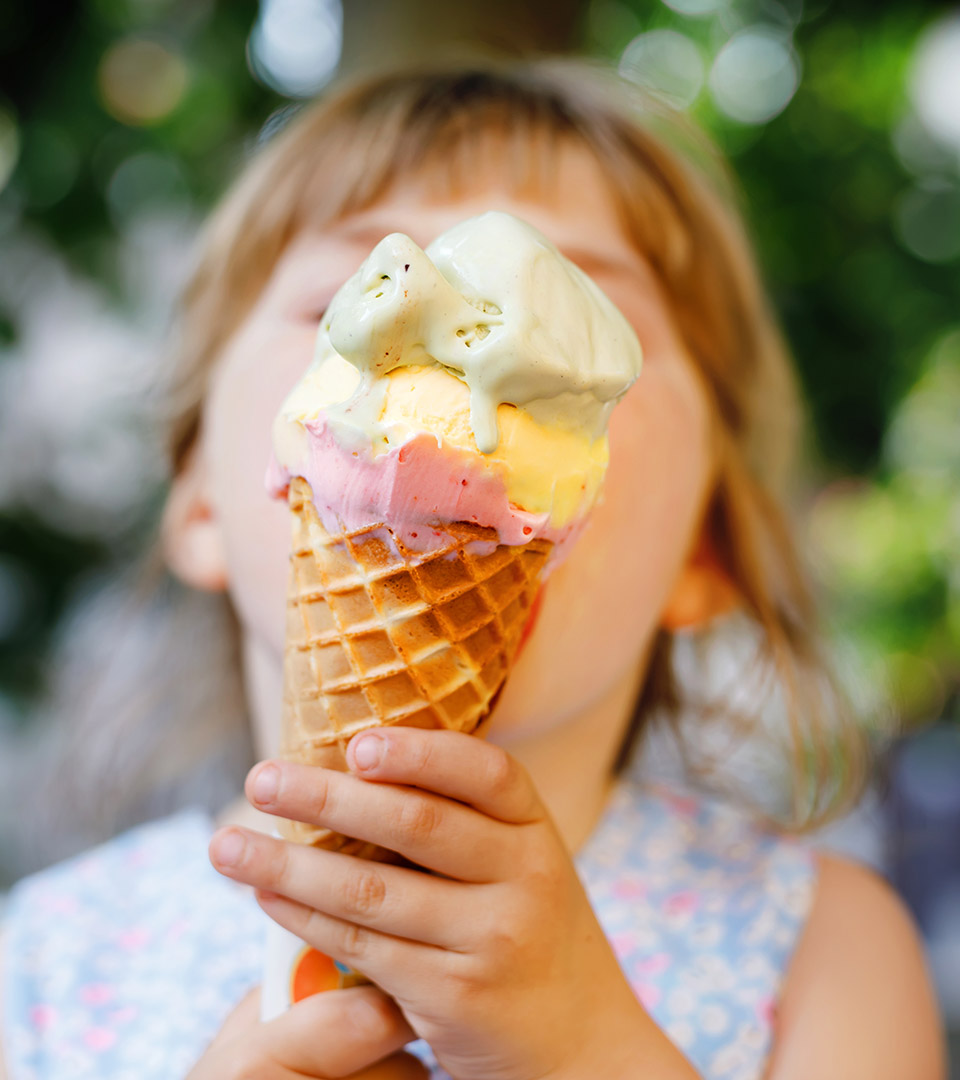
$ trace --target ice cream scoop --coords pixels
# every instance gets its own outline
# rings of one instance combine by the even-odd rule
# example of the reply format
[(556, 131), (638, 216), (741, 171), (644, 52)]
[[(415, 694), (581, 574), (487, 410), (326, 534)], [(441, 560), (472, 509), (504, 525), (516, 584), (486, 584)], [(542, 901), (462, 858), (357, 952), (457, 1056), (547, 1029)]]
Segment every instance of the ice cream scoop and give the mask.
[(321, 322), (313, 364), (283, 404), (274, 426), (275, 461), (268, 482), (278, 494), (295, 475), (309, 481), (319, 516), (326, 526), (356, 528), (387, 520), (413, 547), (429, 542), (431, 524), (462, 520), (495, 529), (503, 542), (520, 544), (536, 536), (559, 542), (585, 515), (597, 497), (608, 458), (606, 427), (611, 409), (639, 374), (642, 352), (630, 324), (595, 284), (539, 232), (510, 214), (489, 212), (455, 225), (423, 250), (402, 233), (387, 235), (335, 296)]

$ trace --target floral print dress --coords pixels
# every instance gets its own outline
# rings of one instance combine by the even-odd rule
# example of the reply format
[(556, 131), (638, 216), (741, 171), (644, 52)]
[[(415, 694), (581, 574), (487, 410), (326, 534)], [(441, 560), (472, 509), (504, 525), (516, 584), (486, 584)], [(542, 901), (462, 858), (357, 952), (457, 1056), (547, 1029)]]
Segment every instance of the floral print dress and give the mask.
[[(214, 825), (204, 813), (186, 812), (129, 831), (98, 848), (20, 881), (11, 893), (6, 910), (2, 1040), (11, 1080), (180, 1080), (186, 1075), (237, 1003), (261, 979), (266, 919), (248, 889), (222, 878), (208, 863), (207, 846)], [(598, 826), (576, 860), (578, 870), (623, 969), (645, 1007), (706, 1080), (760, 1080), (774, 1037), (778, 997), (786, 969), (810, 910), (815, 883), (815, 858), (803, 844), (762, 829), (742, 811), (706, 797), (619, 780)], [(425, 1043), (411, 1046), (443, 1078)]]

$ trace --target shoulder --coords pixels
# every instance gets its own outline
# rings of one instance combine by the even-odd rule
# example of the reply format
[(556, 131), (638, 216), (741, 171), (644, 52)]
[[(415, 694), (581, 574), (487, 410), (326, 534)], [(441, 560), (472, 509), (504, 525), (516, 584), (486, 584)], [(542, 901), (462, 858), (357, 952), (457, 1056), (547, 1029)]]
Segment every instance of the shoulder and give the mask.
[(778, 1032), (770, 1080), (792, 1080), (813, 1075), (848, 1080), (893, 1080), (908, 1075), (918, 1080), (939, 1080), (945, 1075), (941, 1027), (919, 935), (907, 910), (892, 889), (880, 877), (850, 861), (821, 854), (817, 860), (819, 873), (810, 915), (791, 961), (780, 1002)]

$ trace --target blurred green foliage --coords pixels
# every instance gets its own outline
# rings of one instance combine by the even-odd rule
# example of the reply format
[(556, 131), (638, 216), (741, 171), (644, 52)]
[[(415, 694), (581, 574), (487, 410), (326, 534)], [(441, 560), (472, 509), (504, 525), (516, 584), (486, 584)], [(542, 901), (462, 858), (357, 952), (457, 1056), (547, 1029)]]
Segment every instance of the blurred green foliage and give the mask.
[[(709, 93), (701, 92), (691, 111), (733, 160), (764, 269), (796, 354), (824, 457), (837, 469), (861, 472), (878, 465), (883, 434), (893, 408), (920, 372), (925, 357), (945, 327), (957, 320), (960, 291), (960, 261), (939, 267), (922, 262), (897, 242), (893, 226), (896, 203), (912, 179), (896, 154), (891, 137), (906, 111), (905, 76), (918, 33), (948, 5), (913, 2), (882, 5), (807, 4), (792, 37), (801, 65), (801, 83), (786, 109), (766, 124), (742, 125), (724, 116)], [(662, 27), (684, 33), (711, 55), (717, 27), (714, 19), (689, 17), (649, 0), (596, 4), (604, 16), (593, 20), (594, 48), (615, 59), (635, 34)]]
[[(838, 641), (851, 645), (874, 719), (890, 705), (907, 726), (950, 715), (960, 719), (960, 332), (960, 151), (937, 146), (911, 113), (907, 84), (921, 34), (956, 7), (941, 2), (732, 4), (680, 0), (675, 7), (639, 0), (594, 0), (587, 25), (589, 45), (601, 55), (618, 59), (636, 36), (661, 28), (682, 33), (709, 59), (730, 31), (763, 20), (790, 30), (800, 72), (799, 87), (784, 110), (766, 123), (751, 125), (730, 120), (705, 87), (690, 109), (732, 159), (767, 281), (786, 328), (804, 385), (818, 446), (818, 467), (829, 485), (808, 510), (808, 547), (825, 591), (830, 625)], [(933, 183), (952, 193), (948, 211), (930, 223), (953, 256), (931, 262), (897, 228), (910, 199)], [(698, 18), (682, 11), (710, 9)]]
[[(16, 132), (16, 167), (0, 195), (0, 235), (15, 228), (38, 231), (52, 241), (72, 269), (105, 287), (120, 309), (129, 298), (117, 252), (128, 214), (156, 203), (208, 207), (242, 163), (245, 148), (280, 99), (251, 78), (245, 60), (246, 39), (258, 11), (254, 0), (215, 4), (206, 0), (96, 0), (80, 3), (39, 0), (30, 4), (0, 5), (0, 114), (13, 118)], [(23, 717), (42, 685), (44, 655), (73, 583), (117, 554), (111, 538), (92, 542), (52, 528), (18, 506), (0, 506), (0, 567), (20, 598), (25, 590), (30, 604), (18, 603), (20, 618), (0, 622), (0, 697)], [(155, 119), (136, 122), (112, 113), (103, 91), (104, 62), (118, 43), (144, 40), (157, 43), (186, 66), (186, 86), (173, 108)], [(0, 309), (0, 365), (18, 337), (18, 312)], [(4, 173), (3, 143), (0, 139), (0, 178)]]
[[(16, 170), (3, 196), (5, 212), (18, 211), (25, 223), (39, 226), (52, 237), (75, 266), (122, 291), (114, 278), (113, 243), (122, 224), (108, 194), (119, 167), (139, 155), (150, 154), (166, 182), (143, 187), (144, 199), (190, 199), (207, 206), (241, 162), (243, 146), (278, 100), (251, 78), (244, 59), (246, 39), (258, 9), (254, 0), (215, 4), (206, 0), (92, 0), (80, 3), (40, 0), (32, 4), (4, 5), (0, 25), (0, 89), (19, 124), (21, 145)], [(102, 90), (104, 64), (112, 48), (130, 39), (157, 42), (187, 66), (186, 89), (169, 111), (153, 120), (125, 122), (112, 112)]]
[[(737, 28), (760, 22), (791, 38), (800, 80), (788, 105), (766, 122), (743, 123), (730, 118), (704, 84), (690, 109), (733, 158), (768, 281), (787, 328), (809, 399), (828, 487), (809, 510), (813, 553), (833, 598), (838, 630), (851, 636), (871, 670), (887, 665), (898, 702), (909, 719), (932, 719), (955, 701), (960, 680), (960, 482), (955, 450), (960, 412), (958, 310), (960, 259), (933, 258), (903, 237), (929, 177), (955, 191), (957, 161), (924, 144), (930, 162), (924, 175), (901, 149), (911, 122), (905, 85), (919, 34), (951, 6), (922, 0), (885, 4), (747, 0), (677, 4), (692, 16), (653, 0), (595, 0), (584, 8), (584, 47), (615, 62), (638, 36), (660, 28), (683, 36), (709, 64)], [(0, 232), (27, 227), (48, 236), (73, 269), (101, 283), (120, 305), (127, 295), (116, 246), (131, 216), (153, 202), (206, 208), (236, 170), (264, 122), (287, 101), (252, 78), (244, 54), (258, 7), (252, 0), (89, 0), (83, 3), (39, 2), (0, 7), (0, 183), (13, 170), (0, 195)], [(110, 542), (78, 542), (10, 506), (0, 508), (0, 552), (27, 586), (31, 613), (0, 631), (0, 694), (26, 704), (39, 686), (43, 649), (74, 579), (111, 556)], [(0, 360), (17, 339), (17, 311), (0, 311)], [(918, 462), (910, 448), (919, 430), (935, 460)], [(954, 453), (952, 467), (940, 468), (937, 448)]]

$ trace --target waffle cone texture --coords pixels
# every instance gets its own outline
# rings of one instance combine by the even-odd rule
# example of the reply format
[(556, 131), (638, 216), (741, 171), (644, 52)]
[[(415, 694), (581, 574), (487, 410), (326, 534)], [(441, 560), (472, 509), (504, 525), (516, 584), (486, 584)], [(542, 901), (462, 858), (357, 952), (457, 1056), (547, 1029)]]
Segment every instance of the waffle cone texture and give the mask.
[[(408, 548), (386, 523), (332, 534), (320, 522), (307, 481), (295, 477), (288, 486), (293, 539), (288, 592), (281, 753), (288, 760), (346, 770), (346, 744), (361, 730), (392, 725), (471, 732), (489, 712), (515, 658), (552, 544), (539, 538), (519, 547), (498, 544), (496, 530), (462, 522), (443, 525), (440, 547), (425, 552)], [(286, 821), (281, 830), (290, 839), (366, 857), (383, 857), (379, 848), (314, 826)]]

